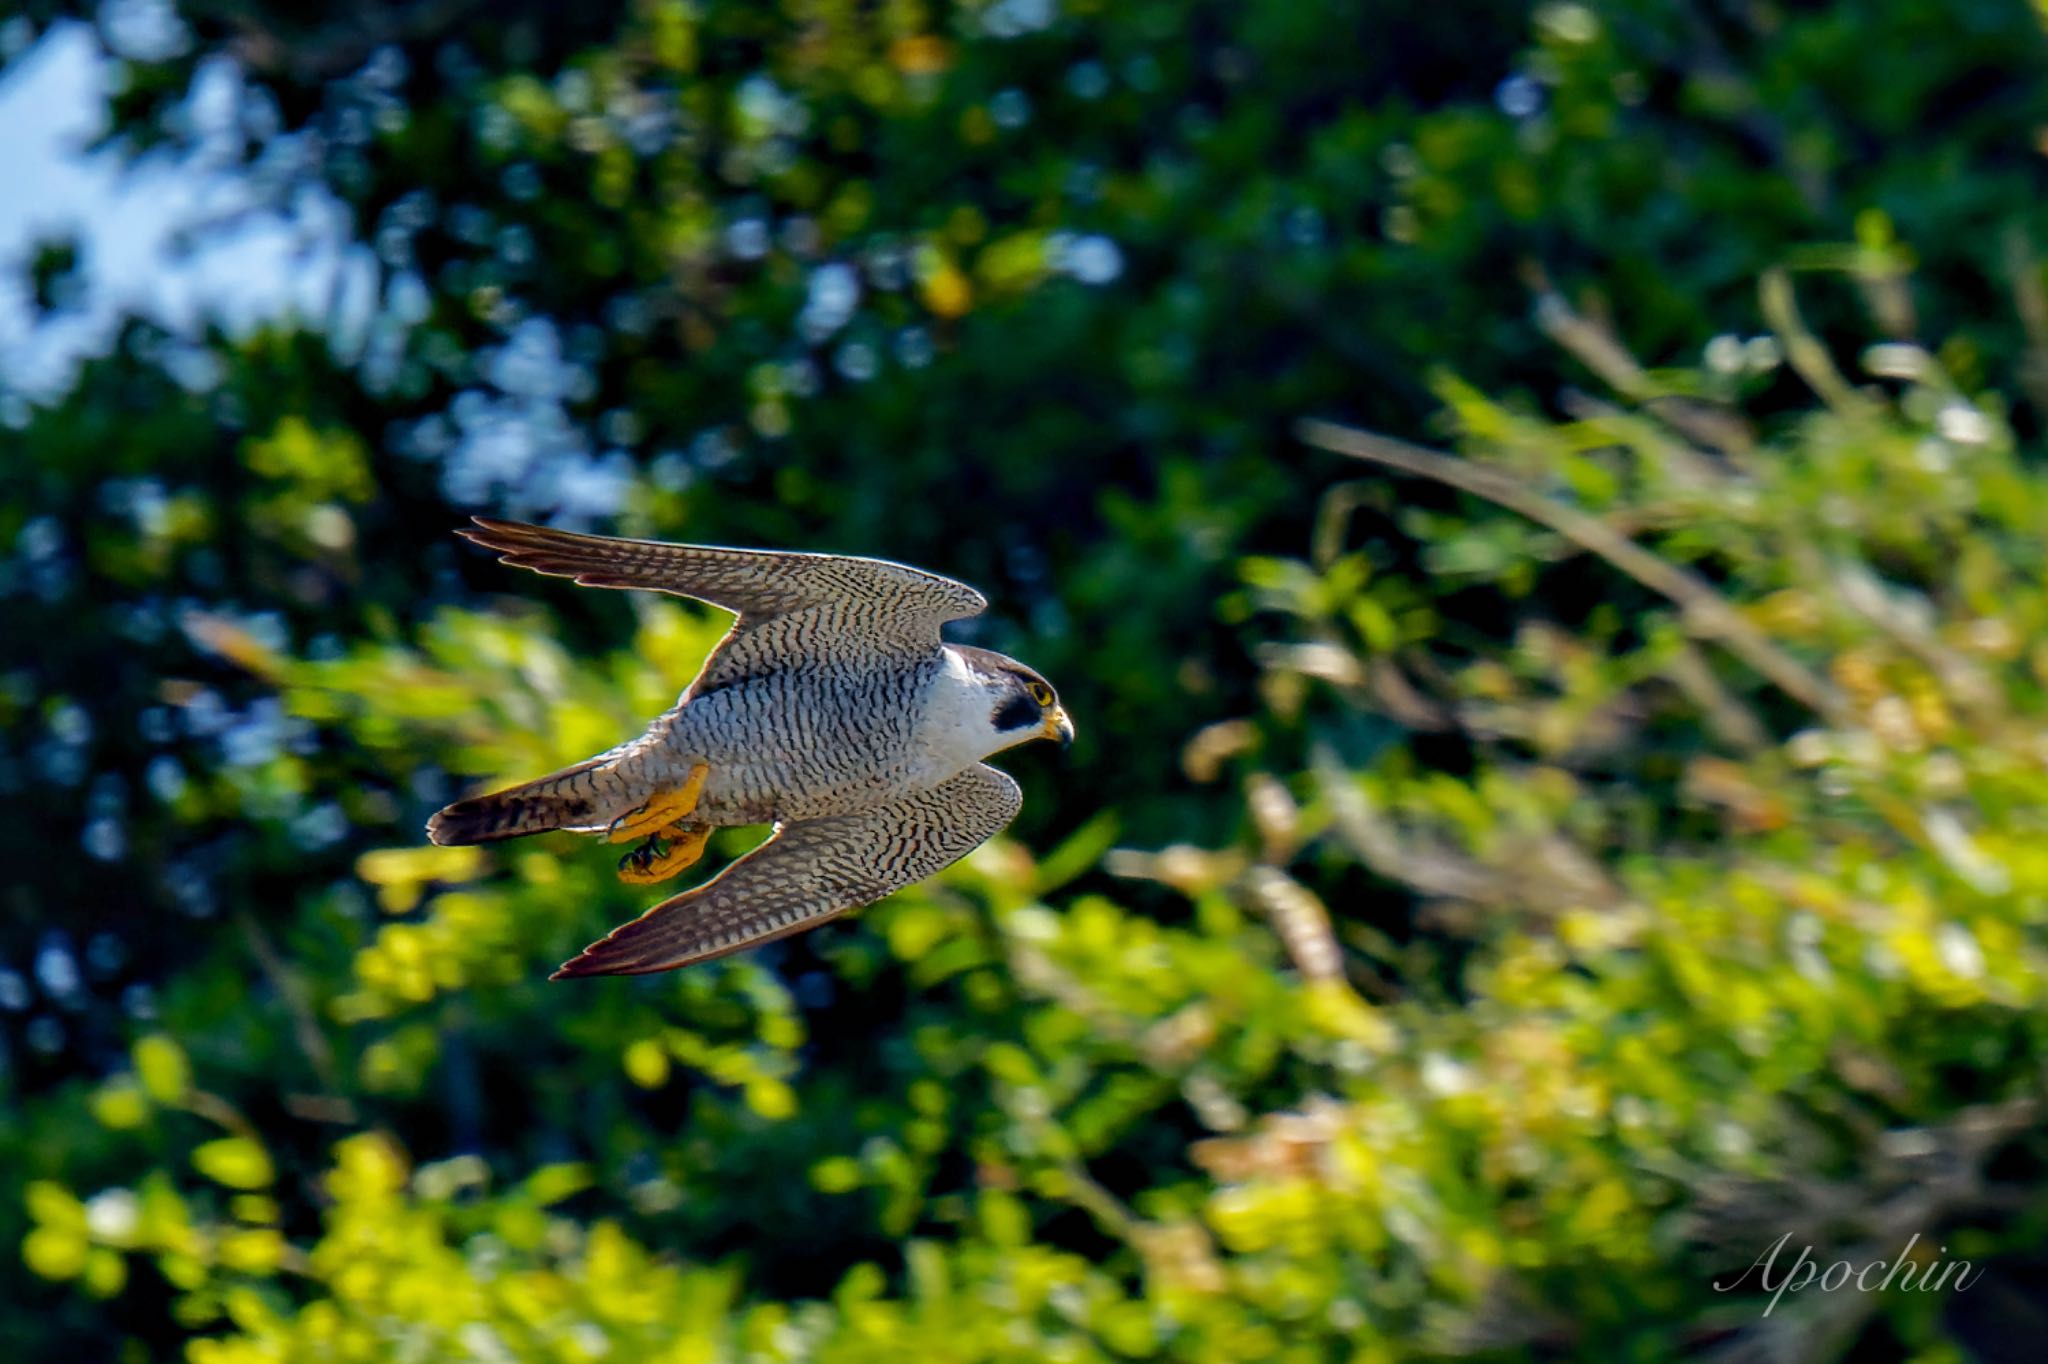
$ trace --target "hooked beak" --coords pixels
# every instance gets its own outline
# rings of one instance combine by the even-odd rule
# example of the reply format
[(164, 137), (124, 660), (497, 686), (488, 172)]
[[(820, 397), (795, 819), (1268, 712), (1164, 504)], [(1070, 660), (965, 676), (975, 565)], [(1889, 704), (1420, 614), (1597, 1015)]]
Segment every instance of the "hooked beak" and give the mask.
[(1043, 737), (1058, 741), (1063, 749), (1070, 747), (1075, 737), (1074, 726), (1063, 707), (1054, 707), (1047, 715)]

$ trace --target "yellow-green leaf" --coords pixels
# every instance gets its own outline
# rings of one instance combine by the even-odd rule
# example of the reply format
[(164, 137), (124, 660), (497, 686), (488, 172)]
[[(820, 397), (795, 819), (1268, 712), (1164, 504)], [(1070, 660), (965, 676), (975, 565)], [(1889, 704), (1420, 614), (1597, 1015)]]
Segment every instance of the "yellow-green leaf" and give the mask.
[(227, 1137), (204, 1143), (193, 1152), (192, 1163), (202, 1174), (230, 1188), (249, 1190), (267, 1188), (275, 1179), (274, 1166), (266, 1151), (254, 1141), (243, 1137)]
[(794, 1090), (784, 1082), (769, 1076), (757, 1076), (747, 1081), (743, 1090), (744, 1101), (760, 1117), (772, 1121), (787, 1119), (795, 1114), (798, 1106)]
[(133, 1063), (143, 1089), (151, 1098), (162, 1104), (175, 1104), (181, 1102), (191, 1086), (190, 1066), (183, 1049), (168, 1036), (157, 1034), (138, 1039), (133, 1048)]
[(591, 1187), (595, 1181), (588, 1165), (571, 1162), (543, 1166), (526, 1179), (524, 1186), (525, 1193), (538, 1205), (545, 1206), (564, 1200)]
[(39, 1180), (30, 1183), (25, 1192), (26, 1206), (33, 1220), (46, 1227), (83, 1234), (88, 1223), (84, 1204), (68, 1189), (53, 1181)]
[(140, 1126), (148, 1120), (150, 1109), (147, 1097), (139, 1084), (131, 1077), (121, 1076), (110, 1080), (94, 1092), (90, 1102), (90, 1109), (96, 1121), (112, 1130), (126, 1130)]
[(43, 1278), (51, 1280), (68, 1280), (76, 1277), (85, 1267), (90, 1248), (83, 1232), (49, 1225), (40, 1225), (24, 1238), (22, 1249), (23, 1259), (31, 1270)]
[(273, 1228), (248, 1228), (229, 1232), (221, 1238), (219, 1249), (220, 1263), (228, 1269), (247, 1274), (266, 1275), (275, 1272), (282, 1260), (284, 1251), (283, 1237)]
[(646, 1089), (658, 1088), (667, 1082), (671, 1068), (667, 1052), (657, 1040), (642, 1038), (627, 1047), (623, 1059), (624, 1068), (629, 1078), (637, 1085)]
[(854, 1158), (842, 1155), (823, 1158), (811, 1167), (811, 1180), (815, 1188), (824, 1193), (842, 1193), (850, 1191), (860, 1185), (862, 1177), (860, 1165)]
[(109, 1299), (120, 1293), (126, 1283), (127, 1271), (125, 1257), (113, 1250), (105, 1248), (94, 1248), (88, 1254), (84, 1264), (82, 1281), (89, 1294), (100, 1299)]

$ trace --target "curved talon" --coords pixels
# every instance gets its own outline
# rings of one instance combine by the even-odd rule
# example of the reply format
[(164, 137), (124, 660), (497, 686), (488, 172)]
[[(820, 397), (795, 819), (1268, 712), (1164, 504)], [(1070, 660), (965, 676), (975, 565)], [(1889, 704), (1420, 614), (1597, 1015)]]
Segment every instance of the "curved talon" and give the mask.
[(615, 819), (607, 829), (607, 841), (615, 843), (629, 842), (645, 835), (657, 835), (673, 824), (689, 816), (696, 808), (708, 770), (707, 764), (699, 763), (692, 768), (689, 776), (680, 787), (655, 794), (643, 805)]
[(618, 859), (618, 873), (623, 880), (637, 880), (635, 873), (643, 874), (654, 859), (667, 853), (667, 842), (661, 833), (650, 836), (641, 846), (626, 853)]
[(643, 845), (621, 857), (618, 866), (619, 879), (629, 884), (653, 884), (673, 877), (699, 860), (711, 832), (710, 828), (690, 829), (677, 824), (650, 836)]

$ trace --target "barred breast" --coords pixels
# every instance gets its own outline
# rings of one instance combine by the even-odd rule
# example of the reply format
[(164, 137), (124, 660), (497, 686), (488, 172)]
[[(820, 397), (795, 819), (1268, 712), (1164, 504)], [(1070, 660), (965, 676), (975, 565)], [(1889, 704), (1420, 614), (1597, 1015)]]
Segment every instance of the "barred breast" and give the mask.
[(679, 783), (698, 760), (709, 766), (696, 816), (718, 826), (823, 817), (863, 810), (925, 784), (916, 739), (926, 696), (944, 665), (936, 653), (930, 660), (910, 667), (847, 662), (822, 665), (795, 663), (691, 697), (655, 722), (637, 755), (656, 782)]

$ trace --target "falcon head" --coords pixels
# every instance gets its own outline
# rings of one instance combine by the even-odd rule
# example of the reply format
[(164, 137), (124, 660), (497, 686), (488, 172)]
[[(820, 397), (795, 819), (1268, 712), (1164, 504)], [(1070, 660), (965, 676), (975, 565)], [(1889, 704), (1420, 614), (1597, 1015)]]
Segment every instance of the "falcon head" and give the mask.
[(1004, 655), (968, 646), (949, 646), (963, 658), (988, 708), (988, 723), (993, 732), (993, 752), (1039, 738), (1056, 740), (1064, 747), (1072, 743), (1075, 730), (1051, 685), (1034, 670)]

